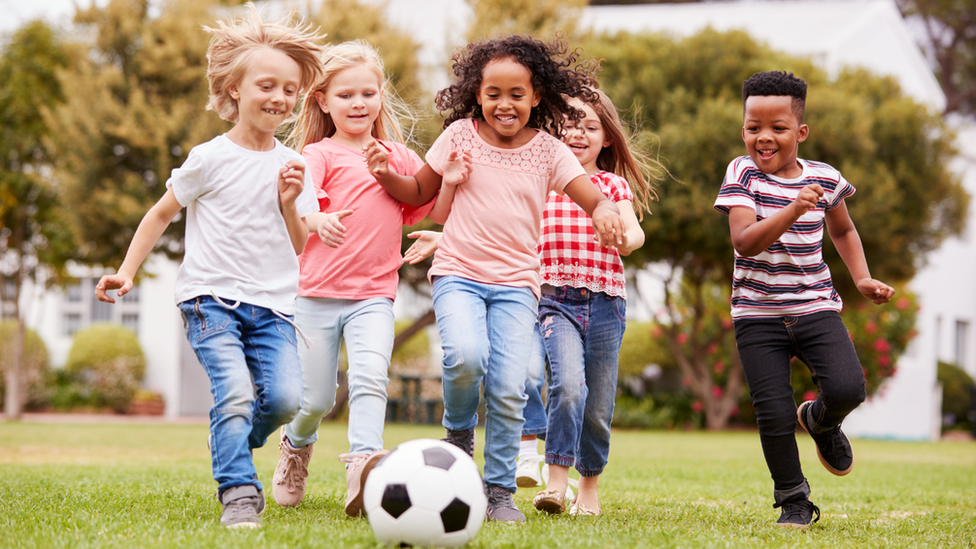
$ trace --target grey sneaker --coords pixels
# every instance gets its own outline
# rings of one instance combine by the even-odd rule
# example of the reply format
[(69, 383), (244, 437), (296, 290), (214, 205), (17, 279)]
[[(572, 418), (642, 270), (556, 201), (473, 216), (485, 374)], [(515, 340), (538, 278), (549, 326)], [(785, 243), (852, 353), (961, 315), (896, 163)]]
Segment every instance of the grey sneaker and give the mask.
[(825, 468), (834, 475), (843, 476), (851, 472), (854, 461), (853, 450), (849, 440), (843, 432), (839, 425), (823, 432), (818, 432), (818, 427), (812, 415), (812, 409), (813, 401), (805, 401), (798, 407), (797, 414), (799, 425), (810, 434), (816, 445), (818, 457)]
[(487, 485), (487, 497), (488, 503), (486, 513), (487, 519), (492, 521), (518, 523), (524, 523), (526, 519), (525, 515), (519, 511), (513, 500), (512, 495), (506, 488), (496, 485)]
[(475, 433), (474, 429), (456, 431), (448, 429), (447, 434), (443, 441), (453, 444), (465, 452), (471, 457), (474, 458), (475, 438)]
[(256, 528), (260, 526), (259, 515), (264, 511), (265, 501), (263, 492), (253, 485), (242, 485), (227, 489), (219, 497), (223, 509), (220, 521), (222, 525), (228, 528)]
[[(807, 499), (802, 500), (786, 502), (782, 504), (775, 504), (774, 507), (782, 507), (781, 515), (775, 525), (780, 526), (799, 528), (806, 528), (812, 523), (819, 521), (820, 515), (820, 511), (818, 507)], [(812, 517), (816, 513), (816, 518)]]
[(274, 473), (272, 484), (272, 492), (274, 499), (279, 505), (290, 507), (300, 505), (306, 490), (306, 480), (308, 476), (308, 466), (312, 452), (313, 444), (309, 444), (303, 447), (294, 447), (282, 429), (279, 447), (280, 451), (280, 457)]

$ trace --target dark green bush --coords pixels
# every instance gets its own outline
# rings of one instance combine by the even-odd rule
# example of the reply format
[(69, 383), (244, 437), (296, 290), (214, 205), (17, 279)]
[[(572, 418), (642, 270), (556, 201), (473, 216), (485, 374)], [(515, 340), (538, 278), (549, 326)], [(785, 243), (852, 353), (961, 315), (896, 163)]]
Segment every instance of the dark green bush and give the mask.
[(960, 428), (971, 430), (973, 420), (969, 417), (973, 407), (973, 392), (974, 380), (962, 369), (956, 365), (939, 361), (938, 366), (937, 377), (943, 388), (942, 411), (944, 428)]
[(124, 411), (140, 386), (145, 373), (145, 359), (135, 333), (119, 325), (104, 323), (99, 323), (76, 333), (65, 366), (65, 373), (71, 376), (78, 376), (84, 388), (83, 395), (88, 404), (97, 407), (109, 407), (119, 412)]
[[(48, 382), (50, 371), (49, 357), (45, 344), (36, 332), (28, 328), (25, 332), (25, 339), (20, 372), (20, 379), (22, 390), (20, 399), (25, 408), (34, 408), (44, 405), (50, 393)], [(12, 355), (14, 340), (18, 330), (17, 322), (12, 320), (0, 322), (0, 408), (4, 405), (6, 386), (6, 374), (9, 362), (13, 359)]]

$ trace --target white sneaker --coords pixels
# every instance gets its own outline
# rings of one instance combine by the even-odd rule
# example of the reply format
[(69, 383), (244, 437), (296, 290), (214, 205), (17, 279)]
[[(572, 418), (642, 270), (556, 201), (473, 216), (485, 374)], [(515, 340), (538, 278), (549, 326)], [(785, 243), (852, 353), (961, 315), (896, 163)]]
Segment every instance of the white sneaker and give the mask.
[(517, 487), (537, 487), (542, 485), (542, 478), (540, 474), (540, 465), (543, 461), (544, 457), (540, 455), (535, 455), (531, 456), (519, 456), (517, 461), (516, 480)]

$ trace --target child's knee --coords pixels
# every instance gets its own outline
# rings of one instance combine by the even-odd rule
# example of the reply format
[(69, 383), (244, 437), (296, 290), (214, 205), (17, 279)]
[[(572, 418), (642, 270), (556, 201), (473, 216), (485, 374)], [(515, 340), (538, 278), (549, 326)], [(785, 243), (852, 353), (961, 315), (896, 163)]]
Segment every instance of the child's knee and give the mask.
[(863, 382), (836, 388), (829, 392), (826, 392), (822, 395), (825, 408), (832, 410), (853, 410), (866, 400), (865, 384)]
[(266, 416), (270, 422), (283, 424), (291, 421), (302, 407), (302, 392), (300, 387), (296, 388), (290, 387), (282, 387), (268, 394), (265, 399)]

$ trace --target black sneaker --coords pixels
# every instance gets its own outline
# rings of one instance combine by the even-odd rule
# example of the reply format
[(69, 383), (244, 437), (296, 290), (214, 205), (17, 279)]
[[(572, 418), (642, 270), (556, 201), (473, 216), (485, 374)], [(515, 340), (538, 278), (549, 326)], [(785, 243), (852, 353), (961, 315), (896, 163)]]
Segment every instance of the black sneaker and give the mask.
[(242, 485), (227, 489), (218, 497), (223, 507), (220, 523), (227, 528), (256, 528), (260, 526), (259, 515), (264, 511), (265, 503), (263, 491), (259, 490), (253, 485)]
[[(802, 500), (786, 502), (782, 504), (774, 504), (774, 507), (782, 507), (781, 517), (776, 522), (776, 526), (782, 526), (798, 528), (806, 528), (812, 523), (819, 521), (820, 515), (820, 511), (818, 507), (807, 499)], [(816, 518), (813, 517), (816, 513)]]
[(512, 495), (506, 488), (496, 485), (487, 485), (487, 499), (488, 503), (486, 511), (486, 516), (488, 520), (501, 522), (520, 523), (524, 523), (526, 519), (525, 515), (519, 511), (513, 500)]
[(841, 476), (847, 475), (852, 470), (854, 461), (853, 450), (849, 440), (843, 432), (839, 425), (823, 433), (818, 433), (816, 424), (812, 417), (812, 407), (813, 401), (805, 401), (798, 407), (797, 414), (799, 425), (811, 435), (817, 448), (818, 457), (825, 468), (834, 475)]
[(456, 446), (468, 454), (470, 457), (474, 458), (475, 438), (475, 433), (474, 429), (456, 431), (448, 429), (447, 432), (447, 436), (442, 440)]

